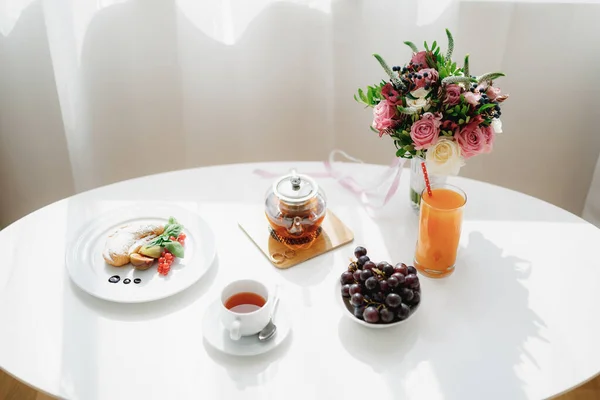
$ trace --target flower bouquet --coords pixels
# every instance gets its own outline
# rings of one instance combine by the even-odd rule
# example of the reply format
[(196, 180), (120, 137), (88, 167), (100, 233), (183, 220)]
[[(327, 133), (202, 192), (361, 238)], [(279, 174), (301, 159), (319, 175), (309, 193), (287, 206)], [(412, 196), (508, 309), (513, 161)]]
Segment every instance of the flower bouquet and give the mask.
[[(469, 55), (465, 56), (463, 66), (459, 67), (452, 59), (454, 42), (450, 31), (446, 29), (448, 48), (445, 55), (434, 40), (431, 47), (424, 43), (425, 51), (420, 51), (412, 42), (404, 42), (413, 52), (410, 62), (406, 65), (389, 67), (379, 54), (373, 54), (389, 78), (364, 90), (360, 88), (354, 100), (373, 108), (373, 121), (371, 129), (381, 137), (385, 135), (391, 138), (396, 148), (396, 156), (411, 159), (416, 158), (425, 162), (430, 176), (457, 175), (467, 158), (492, 151), (495, 135), (502, 132), (501, 115), (501, 105), (508, 97), (493, 85), (493, 80), (505, 75), (500, 72), (492, 72), (477, 76), (471, 75), (469, 69)], [(421, 192), (411, 188), (412, 203), (418, 207)]]

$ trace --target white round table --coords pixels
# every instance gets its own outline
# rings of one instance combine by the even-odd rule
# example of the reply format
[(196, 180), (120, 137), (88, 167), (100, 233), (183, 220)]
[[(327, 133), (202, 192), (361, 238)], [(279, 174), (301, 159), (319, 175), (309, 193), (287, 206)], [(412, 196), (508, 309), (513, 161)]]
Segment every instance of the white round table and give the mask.
[[(458, 177), (449, 180), (467, 191), (468, 201), (456, 273), (443, 280), (422, 279), (423, 302), (419, 311), (405, 324), (381, 331), (361, 327), (343, 314), (335, 288), (355, 245), (364, 244), (375, 259), (395, 262), (412, 262), (418, 218), (408, 203), (408, 170), (404, 171), (399, 190), (391, 202), (373, 218), (357, 199), (332, 178), (318, 178), (328, 197), (330, 207), (355, 233), (355, 242), (285, 271), (274, 268), (237, 224), (240, 214), (259, 211), (270, 181), (252, 173), (257, 168), (283, 174), (295, 165), (301, 173), (324, 172), (321, 163), (267, 163), (209, 167), (162, 174), (114, 184), (59, 201), (28, 215), (0, 232), (4, 249), (0, 271), (0, 367), (34, 387), (62, 398), (93, 400), (140, 399), (345, 399), (538, 399), (560, 394), (600, 373), (600, 265), (598, 254), (600, 231), (574, 215), (535, 198), (495, 186)], [(170, 202), (197, 212), (211, 224), (217, 238), (218, 258), (209, 273), (187, 290), (164, 300), (140, 304), (117, 304), (96, 299), (78, 289), (69, 279), (64, 263), (66, 238), (83, 224), (108, 210), (149, 200)], [(284, 298), (293, 313), (292, 334), (276, 350), (250, 359), (224, 355), (204, 342), (201, 327), (202, 315), (227, 282), (244, 276), (283, 285)], [(381, 174), (382, 166), (347, 164), (344, 169)]]

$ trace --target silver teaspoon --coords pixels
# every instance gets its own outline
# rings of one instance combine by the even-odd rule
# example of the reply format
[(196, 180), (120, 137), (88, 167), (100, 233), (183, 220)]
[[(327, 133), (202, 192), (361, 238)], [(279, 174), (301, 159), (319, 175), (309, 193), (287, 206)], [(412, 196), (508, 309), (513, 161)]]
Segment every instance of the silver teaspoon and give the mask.
[(275, 334), (277, 329), (276, 325), (273, 322), (273, 318), (275, 314), (279, 301), (279, 297), (278, 296), (275, 300), (275, 304), (274, 304), (269, 323), (260, 331), (258, 335), (259, 341), (267, 341), (271, 339)]

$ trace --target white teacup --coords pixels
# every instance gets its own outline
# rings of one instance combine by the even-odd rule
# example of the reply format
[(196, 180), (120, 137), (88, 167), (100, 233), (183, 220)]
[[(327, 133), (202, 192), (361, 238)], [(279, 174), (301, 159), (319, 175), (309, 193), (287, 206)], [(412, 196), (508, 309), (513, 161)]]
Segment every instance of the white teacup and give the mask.
[[(264, 284), (254, 280), (239, 280), (231, 283), (222, 290), (221, 297), (221, 321), (226, 329), (230, 332), (230, 338), (233, 340), (238, 340), (243, 336), (248, 336), (256, 334), (262, 330), (268, 323), (270, 319), (270, 311), (272, 303), (271, 297), (267, 288)], [(266, 301), (262, 307), (252, 304), (243, 304), (228, 310), (226, 306), (226, 302), (235, 295), (240, 295), (240, 293), (252, 293), (258, 295)]]

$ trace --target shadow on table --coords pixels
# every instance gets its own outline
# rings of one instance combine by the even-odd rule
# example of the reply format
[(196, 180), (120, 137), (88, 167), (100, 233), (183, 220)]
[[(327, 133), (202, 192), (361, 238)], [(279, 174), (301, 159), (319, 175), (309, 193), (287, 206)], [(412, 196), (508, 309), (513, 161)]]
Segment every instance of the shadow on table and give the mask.
[(278, 365), (277, 361), (283, 358), (290, 348), (293, 337), (293, 330), (278, 347), (266, 353), (256, 356), (248, 357), (234, 356), (223, 353), (213, 347), (203, 338), (203, 344), (209, 357), (216, 363), (224, 368), (234, 384), (240, 390), (250, 387), (264, 385), (274, 377), (278, 372)]
[(143, 303), (131, 304), (116, 303), (96, 298), (83, 291), (79, 288), (69, 279), (70, 287), (75, 297), (79, 299), (86, 306), (105, 318), (126, 321), (134, 321), (147, 320), (161, 317), (179, 310), (186, 307), (201, 298), (207, 291), (214, 281), (217, 275), (219, 267), (219, 259), (216, 255), (212, 265), (205, 275), (195, 283), (181, 292), (167, 298), (155, 301)]
[[(529, 363), (537, 367), (536, 359), (524, 349), (524, 343), (533, 340), (546, 340), (539, 335), (544, 322), (528, 307), (528, 290), (521, 282), (527, 280), (531, 271), (531, 263), (516, 257), (503, 255), (503, 250), (490, 241), (479, 231), (470, 234), (455, 273), (448, 278), (437, 280), (422, 278), (423, 301), (415, 320), (400, 326), (379, 332), (348, 322), (341, 321), (339, 327), (340, 340), (350, 355), (369, 365), (383, 376), (395, 398), (436, 398), (443, 394), (443, 399), (464, 399), (469, 398), (518, 400), (527, 397), (524, 391), (524, 384), (516, 372), (522, 364)], [(429, 388), (415, 382), (428, 382)]]

